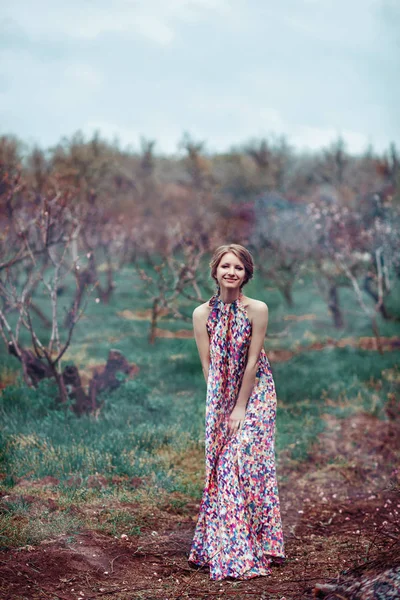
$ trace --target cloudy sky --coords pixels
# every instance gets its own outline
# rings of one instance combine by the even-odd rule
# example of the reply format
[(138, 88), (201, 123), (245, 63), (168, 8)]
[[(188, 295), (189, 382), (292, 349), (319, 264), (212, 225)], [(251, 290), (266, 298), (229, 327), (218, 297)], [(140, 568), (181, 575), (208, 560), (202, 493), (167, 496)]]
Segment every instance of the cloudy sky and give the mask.
[(139, 147), (140, 136), (157, 139), (159, 152), (174, 152), (183, 132), (187, 131), (197, 140), (205, 140), (208, 151), (224, 150), (257, 137), (284, 134), (295, 147), (315, 149), (328, 144), (339, 135), (345, 138), (349, 151), (360, 152), (371, 142), (377, 150), (385, 149), (391, 140), (400, 141), (400, 122), (398, 106), (400, 91), (400, 0), (67, 0), (2, 0), (0, 8), (0, 134), (14, 133), (27, 142), (49, 146), (79, 129), (88, 134), (98, 129), (106, 138), (118, 137), (122, 146)]

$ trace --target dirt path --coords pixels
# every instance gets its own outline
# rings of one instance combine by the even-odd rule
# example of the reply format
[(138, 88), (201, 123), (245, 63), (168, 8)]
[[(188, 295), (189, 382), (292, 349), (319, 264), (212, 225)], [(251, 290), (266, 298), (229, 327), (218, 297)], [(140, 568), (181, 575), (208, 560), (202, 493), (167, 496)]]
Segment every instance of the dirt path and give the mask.
[(329, 416), (326, 429), (314, 447), (311, 460), (306, 464), (298, 464), (285, 455), (280, 458), (280, 495), (287, 559), (284, 565), (274, 565), (272, 575), (247, 581), (211, 581), (207, 571), (188, 568), (187, 559), (199, 505), (190, 502), (178, 509), (170, 506), (153, 514), (139, 536), (117, 538), (94, 531), (83, 531), (71, 537), (63, 536), (43, 542), (36, 548), (20, 548), (0, 554), (0, 597), (5, 600), (39, 599), (64, 600), (109, 598), (115, 600), (152, 599), (156, 600), (246, 598), (269, 600), (312, 599), (317, 584), (336, 584), (338, 577), (342, 582), (340, 594), (326, 588), (319, 596), (331, 599), (346, 598), (395, 598), (400, 596), (355, 596), (345, 590), (355, 572), (358, 578), (375, 576), (396, 565), (400, 559), (400, 501), (399, 472), (392, 467), (400, 462), (400, 428), (393, 423), (380, 421), (369, 415), (359, 414), (340, 422)]

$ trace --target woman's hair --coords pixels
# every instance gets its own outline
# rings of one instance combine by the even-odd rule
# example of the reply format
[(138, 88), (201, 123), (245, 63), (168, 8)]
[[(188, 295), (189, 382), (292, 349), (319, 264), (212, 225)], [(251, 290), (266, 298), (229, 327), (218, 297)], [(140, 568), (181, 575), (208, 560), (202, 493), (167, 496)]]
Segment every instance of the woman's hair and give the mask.
[(245, 277), (242, 286), (243, 286), (253, 277), (254, 269), (254, 262), (251, 253), (244, 247), (238, 244), (226, 244), (218, 247), (215, 251), (210, 262), (211, 274), (212, 278), (217, 282), (216, 274), (218, 266), (222, 258), (226, 253), (231, 252), (237, 256), (243, 264), (245, 269)]

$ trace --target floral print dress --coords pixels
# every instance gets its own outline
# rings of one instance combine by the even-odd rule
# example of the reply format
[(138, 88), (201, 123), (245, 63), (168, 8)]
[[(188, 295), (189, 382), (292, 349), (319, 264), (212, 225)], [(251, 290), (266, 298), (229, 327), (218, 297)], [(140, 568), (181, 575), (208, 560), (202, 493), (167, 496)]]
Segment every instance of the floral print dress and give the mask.
[(234, 407), (240, 388), (246, 364), (252, 329), (241, 295), (232, 303), (223, 303), (218, 295), (210, 299), (211, 310), (207, 322), (207, 328), (210, 340), (210, 362), (207, 386), (205, 437), (205, 484), (197, 522), (188, 561), (199, 566), (209, 566), (211, 580), (219, 580), (229, 577), (240, 579), (248, 579), (261, 575), (270, 575), (272, 558), (283, 559), (285, 555), (275, 465), (274, 446), (276, 407), (276, 393), (270, 365), (264, 349), (261, 350), (254, 387), (247, 404), (245, 418), (241, 429), (233, 435), (228, 435), (228, 418)]

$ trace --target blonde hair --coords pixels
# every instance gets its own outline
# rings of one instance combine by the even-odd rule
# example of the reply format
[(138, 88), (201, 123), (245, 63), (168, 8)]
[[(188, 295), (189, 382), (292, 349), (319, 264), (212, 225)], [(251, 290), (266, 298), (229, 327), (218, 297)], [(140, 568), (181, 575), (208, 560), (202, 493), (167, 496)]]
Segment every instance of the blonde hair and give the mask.
[(254, 262), (251, 253), (244, 247), (238, 244), (226, 244), (218, 247), (215, 251), (210, 262), (211, 276), (217, 282), (216, 274), (218, 266), (222, 258), (226, 253), (231, 252), (242, 262), (245, 269), (245, 278), (242, 287), (253, 277), (254, 269)]

